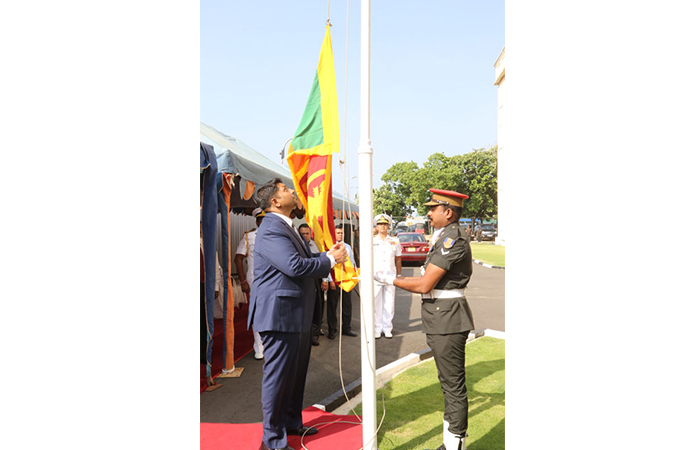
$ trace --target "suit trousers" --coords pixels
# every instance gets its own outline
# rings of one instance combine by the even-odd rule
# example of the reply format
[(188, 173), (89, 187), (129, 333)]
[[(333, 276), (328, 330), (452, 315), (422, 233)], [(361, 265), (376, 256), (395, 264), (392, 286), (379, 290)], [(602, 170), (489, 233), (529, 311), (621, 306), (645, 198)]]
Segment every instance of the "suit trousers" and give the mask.
[(465, 358), (465, 346), (469, 331), (442, 335), (436, 334), (426, 334), (426, 340), (433, 353), (438, 372), (438, 376), (444, 396), (445, 407), (444, 420), (449, 423), (448, 432), (458, 435), (462, 435), (466, 432), (468, 425), (468, 403), (466, 383)]
[(293, 389), (287, 416), (287, 429), (298, 429), (303, 426), (302, 417), (303, 399), (311, 352), (311, 330), (300, 334), (300, 346), (297, 367), (295, 374), (293, 385)]
[(320, 334), (323, 317), (324, 308), (325, 304), (323, 296), (323, 291), (321, 288), (321, 280), (315, 280), (316, 290), (316, 299), (314, 307), (313, 318), (312, 335), (318, 337)]
[[(337, 285), (335, 290), (329, 288), (327, 292), (327, 320), (329, 332), (329, 335), (337, 334), (338, 330), (338, 311), (339, 297), (341, 294), (341, 288)], [(354, 289), (350, 292), (342, 292), (342, 331), (344, 332), (351, 331), (352, 309), (352, 299), (351, 295)]]
[(263, 441), (268, 448), (283, 448), (287, 446), (287, 429), (297, 429), (302, 426), (301, 417), (301, 409), (303, 402), (303, 393), (311, 350), (310, 331), (299, 333), (290, 333), (271, 331), (260, 332), (265, 351), (265, 357), (263, 367), (261, 403), (263, 415)]
[(200, 363), (205, 364), (207, 363), (206, 355), (207, 347), (207, 329), (206, 316), (205, 293), (205, 284), (200, 282)]

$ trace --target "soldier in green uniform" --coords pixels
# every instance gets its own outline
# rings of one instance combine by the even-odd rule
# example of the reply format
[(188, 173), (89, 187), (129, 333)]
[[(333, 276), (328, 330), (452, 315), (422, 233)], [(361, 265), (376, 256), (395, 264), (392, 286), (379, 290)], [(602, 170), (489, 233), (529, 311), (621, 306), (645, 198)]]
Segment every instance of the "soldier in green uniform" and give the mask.
[(443, 428), (443, 444), (435, 450), (465, 450), (468, 406), (465, 366), (465, 346), (469, 331), (474, 330), (474, 320), (464, 292), (472, 274), (472, 258), (468, 234), (459, 224), (463, 202), (469, 196), (452, 191), (429, 189), (433, 194), (430, 202), (424, 204), (431, 207), (428, 215), (435, 229), (432, 240), (432, 244), (420, 277), (396, 277), (381, 273), (375, 276), (375, 280), (381, 283), (392, 284), (408, 291), (423, 294), (421, 313), (424, 333), (428, 344), (432, 350), (445, 400), (445, 408)]

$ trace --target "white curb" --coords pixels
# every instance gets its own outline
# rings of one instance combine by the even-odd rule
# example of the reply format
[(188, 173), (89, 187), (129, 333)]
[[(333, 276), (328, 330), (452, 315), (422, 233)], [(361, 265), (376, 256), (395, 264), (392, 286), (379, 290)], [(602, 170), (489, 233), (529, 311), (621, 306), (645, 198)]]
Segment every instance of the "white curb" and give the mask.
[(505, 267), (498, 266), (494, 266), (489, 264), (487, 264), (475, 259), (473, 259), (473, 262), (488, 268), (501, 269), (505, 270)]

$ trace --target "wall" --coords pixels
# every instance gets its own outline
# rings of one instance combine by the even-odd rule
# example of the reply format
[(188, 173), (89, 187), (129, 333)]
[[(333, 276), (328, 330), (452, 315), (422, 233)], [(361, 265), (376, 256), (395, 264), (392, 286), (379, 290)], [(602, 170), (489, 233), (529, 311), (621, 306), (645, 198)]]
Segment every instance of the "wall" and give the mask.
[(494, 85), (498, 86), (498, 117), (497, 121), (498, 125), (497, 132), (498, 154), (498, 235), (496, 239), (496, 244), (505, 245), (509, 221), (508, 218), (508, 182), (509, 178), (508, 153), (509, 150), (505, 141), (505, 87), (506, 83), (505, 78), (505, 46), (494, 64), (495, 70), (495, 80)]

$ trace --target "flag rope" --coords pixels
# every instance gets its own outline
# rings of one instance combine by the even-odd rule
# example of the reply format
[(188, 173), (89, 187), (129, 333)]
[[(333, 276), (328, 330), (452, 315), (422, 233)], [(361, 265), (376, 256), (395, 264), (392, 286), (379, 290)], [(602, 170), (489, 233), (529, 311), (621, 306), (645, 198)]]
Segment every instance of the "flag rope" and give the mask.
[[(343, 153), (343, 159), (338, 160), (343, 182), (342, 205), (341, 216), (345, 216), (346, 212), (350, 212), (347, 203), (349, 196), (349, 187), (347, 177), (349, 169), (347, 163), (347, 85), (348, 75), (349, 11), (349, 0), (347, 0), (346, 17), (345, 75), (344, 82), (344, 98)], [(384, 384), (377, 374), (376, 369), (369, 360), (369, 365), (382, 393), (382, 416), (372, 438), (375, 442), (386, 416), (384, 389)], [(338, 359), (341, 385), (346, 402), (350, 403), (342, 373), (342, 332), (339, 335), (338, 346), (339, 350)], [(321, 424), (327, 426), (331, 424), (344, 423), (363, 425), (363, 420), (351, 405), (352, 412), (359, 422), (339, 421), (317, 423), (313, 425), (318, 428)], [(342, 331), (343, 289), (338, 286), (339, 294), (339, 327)], [(373, 336), (375, 330), (366, 330), (366, 320), (360, 320), (367, 340), (364, 345), (369, 347), (369, 338)], [(304, 444), (305, 433), (301, 436), (300, 443), (305, 450), (309, 450)], [(331, 26), (330, 19), (330, 0), (328, 4), (328, 17), (326, 23)], [(351, 252), (355, 250), (355, 240), (353, 235), (351, 241)], [(361, 319), (365, 313), (361, 299), (360, 307)], [(342, 286), (344, 272), (341, 270), (340, 281)], [(368, 443), (364, 443), (359, 450), (363, 450)], [(350, 221), (352, 226), (352, 214), (348, 214)], [(367, 354), (369, 359), (369, 350)]]

